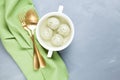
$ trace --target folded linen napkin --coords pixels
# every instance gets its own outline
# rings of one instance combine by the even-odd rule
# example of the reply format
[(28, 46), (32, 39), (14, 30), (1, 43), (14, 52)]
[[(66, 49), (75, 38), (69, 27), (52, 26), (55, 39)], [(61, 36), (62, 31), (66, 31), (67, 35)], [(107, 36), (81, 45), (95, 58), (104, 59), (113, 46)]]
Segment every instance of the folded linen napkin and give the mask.
[(50, 59), (46, 57), (47, 53), (47, 50), (46, 50), (40, 46), (36, 39), (36, 42), (37, 46), (46, 63), (46, 67), (45, 68), (41, 68), (37, 71), (36, 72), (33, 68), (33, 45), (28, 33), (24, 30), (18, 18), (18, 14), (23, 12), (27, 11), (32, 8), (34, 9), (33, 3), (32, 0), (1, 0), (0, 5), (0, 38), (5, 48), (14, 60), (21, 70), (25, 76), (27, 80), (68, 80), (68, 75), (65, 64), (64, 63), (60, 57), (57, 52), (53, 52), (56, 54), (53, 54), (52, 58)]

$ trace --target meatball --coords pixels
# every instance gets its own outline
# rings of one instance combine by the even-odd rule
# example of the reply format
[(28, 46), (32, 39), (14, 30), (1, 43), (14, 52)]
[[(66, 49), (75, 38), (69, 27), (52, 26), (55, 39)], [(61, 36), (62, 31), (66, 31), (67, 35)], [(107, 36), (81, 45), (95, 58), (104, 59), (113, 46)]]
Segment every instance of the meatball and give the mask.
[(56, 34), (52, 37), (51, 42), (54, 46), (61, 46), (63, 42), (63, 38), (60, 34)]
[(66, 24), (61, 24), (57, 31), (58, 33), (65, 37), (69, 35), (70, 33), (70, 27)]
[(60, 22), (59, 19), (56, 18), (56, 17), (52, 17), (48, 19), (47, 22), (48, 28), (49, 26), (52, 30), (56, 30), (59, 26)]
[(53, 31), (49, 28), (45, 27), (46, 28), (42, 29), (41, 34), (40, 34), (43, 39), (46, 40), (50, 40), (51, 39), (53, 35)]

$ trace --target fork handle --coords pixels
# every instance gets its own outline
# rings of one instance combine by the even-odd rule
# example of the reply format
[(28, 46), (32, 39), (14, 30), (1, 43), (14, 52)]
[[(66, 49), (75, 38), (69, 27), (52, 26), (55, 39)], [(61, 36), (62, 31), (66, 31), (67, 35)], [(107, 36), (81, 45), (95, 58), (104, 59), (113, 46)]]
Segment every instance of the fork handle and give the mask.
[(38, 59), (40, 67), (43, 68), (46, 66), (45, 62), (42, 56), (39, 52), (35, 43), (34, 39), (34, 35), (32, 35), (32, 38), (34, 49)]
[(37, 56), (34, 50), (33, 57), (33, 62), (34, 70), (38, 70), (40, 66), (39, 63)]

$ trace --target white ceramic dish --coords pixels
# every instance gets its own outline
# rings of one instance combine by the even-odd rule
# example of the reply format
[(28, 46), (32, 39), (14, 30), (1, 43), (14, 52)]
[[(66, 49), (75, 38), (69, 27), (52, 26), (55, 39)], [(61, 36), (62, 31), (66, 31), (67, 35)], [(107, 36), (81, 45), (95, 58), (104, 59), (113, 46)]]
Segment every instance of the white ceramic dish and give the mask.
[[(38, 42), (45, 48), (48, 50), (48, 54), (47, 57), (51, 57), (54, 50), (55, 51), (59, 51), (64, 49), (69, 46), (73, 39), (74, 35), (74, 27), (73, 23), (69, 17), (63, 13), (62, 14), (63, 6), (59, 6), (59, 8), (58, 12), (51, 12), (43, 16), (39, 21), (36, 28), (36, 34)], [(43, 22), (49, 17), (52, 17), (50, 16), (55, 16), (60, 17), (66, 20), (69, 25), (71, 30), (71, 34), (69, 40), (65, 43), (67, 44), (62, 45), (64, 46), (56, 47), (51, 47), (47, 45), (41, 37), (40, 34), (40, 28)]]

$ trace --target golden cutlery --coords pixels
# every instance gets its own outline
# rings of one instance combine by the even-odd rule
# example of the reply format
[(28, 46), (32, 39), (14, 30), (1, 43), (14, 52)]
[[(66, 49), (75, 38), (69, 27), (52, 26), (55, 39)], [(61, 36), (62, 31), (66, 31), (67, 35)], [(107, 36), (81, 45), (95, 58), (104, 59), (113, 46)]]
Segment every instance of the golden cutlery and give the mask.
[(26, 27), (31, 30), (32, 34), (32, 38), (34, 47), (34, 49), (38, 58), (39, 63), (41, 68), (44, 68), (46, 65), (44, 60), (42, 56), (39, 52), (35, 43), (34, 38), (34, 31), (38, 22), (38, 17), (36, 12), (32, 9), (28, 11), (27, 12), (25, 16), (25, 21), (27, 25)]
[[(37, 54), (35, 53), (35, 49), (33, 52), (34, 52), (33, 55), (33, 60), (34, 58), (33, 62), (34, 70), (38, 70), (40, 66), (39, 67), (38, 57), (37, 59)], [(30, 30), (25, 26), (27, 26), (25, 22), (25, 17), (23, 15), (19, 15), (19, 19), (22, 25), (27, 32), (28, 30), (28, 32), (31, 37), (31, 33)], [(31, 39), (33, 40), (32, 36)], [(33, 42), (33, 44), (34, 44), (34, 43)]]

